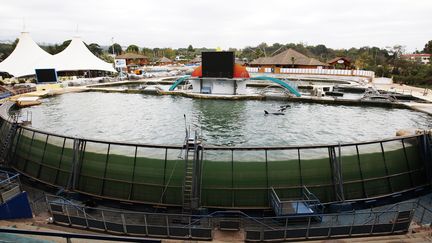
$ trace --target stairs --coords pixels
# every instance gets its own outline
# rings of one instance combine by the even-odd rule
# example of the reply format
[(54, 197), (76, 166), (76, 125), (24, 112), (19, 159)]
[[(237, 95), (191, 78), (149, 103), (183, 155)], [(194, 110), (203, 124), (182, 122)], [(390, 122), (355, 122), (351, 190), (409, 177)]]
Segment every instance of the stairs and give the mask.
[(10, 128), (2, 142), (0, 150), (0, 158), (1, 162), (5, 163), (7, 161), (7, 157), (13, 141), (15, 137), (18, 127), (18, 123), (16, 122), (12, 122)]
[(199, 154), (201, 147), (200, 142), (196, 134), (195, 134), (194, 138), (188, 138), (184, 146), (185, 152), (185, 168), (183, 186), (182, 211), (183, 214), (191, 214), (194, 209), (198, 206), (197, 202), (199, 190), (198, 186), (199, 180), (199, 165), (200, 163)]
[(193, 178), (193, 166), (194, 160), (195, 155), (194, 150), (188, 151), (190, 150), (186, 150), (185, 163), (185, 172), (183, 186), (183, 200), (182, 204), (183, 208), (182, 214), (190, 214), (192, 209), (192, 200)]

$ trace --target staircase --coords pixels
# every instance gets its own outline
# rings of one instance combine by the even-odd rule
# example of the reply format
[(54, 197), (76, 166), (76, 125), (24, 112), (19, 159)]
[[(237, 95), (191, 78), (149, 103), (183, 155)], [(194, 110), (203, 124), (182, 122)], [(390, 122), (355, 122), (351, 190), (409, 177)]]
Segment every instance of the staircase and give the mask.
[(15, 137), (18, 127), (18, 123), (15, 121), (13, 121), (9, 130), (3, 140), (1, 145), (0, 152), (0, 159), (2, 163), (5, 163), (7, 161), (7, 157), (9, 153), (9, 151), (12, 145), (12, 143)]
[(200, 178), (199, 174), (200, 174), (199, 164), (200, 164), (200, 154), (201, 147), (200, 142), (197, 135), (192, 138), (187, 138), (184, 145), (185, 153), (185, 169), (183, 185), (182, 211), (183, 214), (191, 214), (193, 209), (197, 208), (198, 204), (199, 182), (198, 178)]

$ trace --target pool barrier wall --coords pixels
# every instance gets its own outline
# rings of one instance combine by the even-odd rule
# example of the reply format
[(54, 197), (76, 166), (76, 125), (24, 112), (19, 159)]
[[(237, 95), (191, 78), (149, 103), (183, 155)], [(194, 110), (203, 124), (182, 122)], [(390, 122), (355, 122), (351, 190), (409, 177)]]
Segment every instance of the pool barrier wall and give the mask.
[[(199, 206), (211, 208), (261, 209), (270, 207), (269, 193), (272, 187), (281, 199), (293, 199), (301, 197), (302, 189), (304, 185), (323, 203), (347, 202), (382, 197), (429, 187), (431, 183), (431, 137), (428, 133), (366, 142), (305, 146), (239, 147), (227, 147), (203, 146), (199, 186), (200, 190)], [(45, 184), (98, 198), (153, 205), (182, 206), (183, 183), (185, 176), (185, 160), (178, 157), (182, 152), (182, 146), (156, 145), (114, 142), (65, 136), (14, 124), (8, 115), (11, 105), (6, 104), (0, 107), (0, 143), (4, 148), (0, 154), (4, 164), (26, 176)]]

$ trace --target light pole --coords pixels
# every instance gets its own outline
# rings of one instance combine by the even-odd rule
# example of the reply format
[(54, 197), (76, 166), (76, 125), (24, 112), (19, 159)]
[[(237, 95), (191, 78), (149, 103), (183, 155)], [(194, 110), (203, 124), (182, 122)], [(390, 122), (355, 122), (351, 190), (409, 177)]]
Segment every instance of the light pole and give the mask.
[[(114, 61), (114, 68), (117, 70), (115, 59), (116, 55), (115, 56), (114, 45), (114, 37), (111, 38), (112, 44), (112, 53)], [(122, 68), (119, 68), (120, 74), (120, 79), (122, 76)]]

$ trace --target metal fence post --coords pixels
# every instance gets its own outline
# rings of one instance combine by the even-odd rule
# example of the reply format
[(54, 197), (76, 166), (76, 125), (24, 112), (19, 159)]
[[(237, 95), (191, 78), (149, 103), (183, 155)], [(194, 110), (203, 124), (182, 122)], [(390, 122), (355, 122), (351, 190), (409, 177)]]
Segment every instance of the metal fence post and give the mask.
[(123, 213), (121, 213), (121, 218), (122, 222), (123, 230), (125, 234), (128, 234), (126, 225), (125, 218)]
[(68, 183), (66, 189), (69, 190), (73, 190), (76, 188), (76, 184), (78, 177), (77, 172), (78, 174), (78, 167), (80, 167), (82, 154), (81, 151), (83, 142), (81, 139), (75, 138), (73, 144), (73, 156), (71, 166), (70, 175), (68, 181)]
[(134, 159), (134, 161), (132, 175), (130, 186), (130, 189), (128, 199), (131, 200), (133, 196), (134, 190), (135, 173), (137, 160), (137, 156), (138, 146), (135, 146)]
[(389, 176), (389, 172), (385, 156), (385, 153), (384, 149), (383, 144), (384, 143), (380, 142), (381, 152), (382, 152), (383, 164), (384, 162), (386, 176), (388, 183), (389, 188), (391, 193), (393, 193), (394, 192), (392, 184)]
[(104, 172), (104, 174), (102, 180), (102, 185), (100, 193), (100, 195), (104, 195), (105, 184), (107, 171), (108, 164), (110, 151), (111, 144), (109, 142), (106, 156), (106, 158)]
[(332, 147), (328, 147), (329, 156), (330, 164), (332, 175), (332, 181), (334, 188), (335, 195), (337, 200), (341, 201), (345, 201), (343, 189), (343, 185), (341, 168), (340, 161), (340, 146), (339, 149), (339, 159), (338, 159), (336, 154), (335, 147), (331, 146)]

